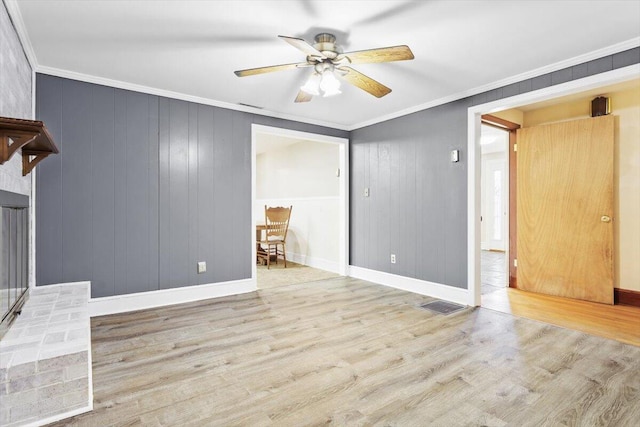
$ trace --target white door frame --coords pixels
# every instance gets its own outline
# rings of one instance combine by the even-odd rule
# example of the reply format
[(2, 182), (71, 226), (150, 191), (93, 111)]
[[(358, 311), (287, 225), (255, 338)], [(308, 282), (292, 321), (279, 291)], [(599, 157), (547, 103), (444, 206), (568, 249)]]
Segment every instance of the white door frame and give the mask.
[(480, 256), (481, 252), (480, 247), (481, 242), (480, 229), (480, 202), (481, 158), (480, 154), (481, 114), (488, 114), (533, 103), (544, 101), (638, 78), (640, 74), (640, 64), (635, 64), (630, 66), (561, 84), (468, 108), (468, 174), (467, 178), (468, 214), (467, 221), (468, 231), (467, 235), (468, 277), (468, 306), (481, 306)]
[(251, 133), (251, 222), (252, 229), (251, 236), (251, 245), (252, 281), (257, 285), (256, 246), (255, 238), (256, 218), (255, 206), (256, 194), (256, 145), (258, 135), (270, 135), (288, 138), (302, 139), (317, 142), (339, 144), (339, 162), (340, 172), (339, 197), (340, 201), (339, 214), (339, 244), (338, 273), (344, 276), (348, 274), (349, 234), (349, 139), (293, 130), (262, 125), (252, 124)]

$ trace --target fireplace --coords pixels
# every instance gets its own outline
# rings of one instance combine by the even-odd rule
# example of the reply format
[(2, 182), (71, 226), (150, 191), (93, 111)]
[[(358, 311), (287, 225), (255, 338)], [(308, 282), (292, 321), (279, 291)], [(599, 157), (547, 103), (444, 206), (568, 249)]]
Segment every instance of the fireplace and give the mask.
[(2, 317), (0, 325), (0, 338), (4, 335), (13, 321), (19, 313), (28, 296), (29, 223), (29, 200), (28, 196), (0, 190), (0, 207), (1, 211), (0, 238), (0, 313)]

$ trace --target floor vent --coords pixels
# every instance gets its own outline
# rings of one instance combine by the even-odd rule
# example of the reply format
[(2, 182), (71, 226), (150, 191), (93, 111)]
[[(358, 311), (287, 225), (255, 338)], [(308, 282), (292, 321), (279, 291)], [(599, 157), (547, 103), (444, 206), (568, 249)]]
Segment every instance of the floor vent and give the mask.
[(446, 315), (456, 312), (465, 308), (465, 306), (445, 301), (437, 300), (421, 305), (420, 304), (420, 308), (428, 310), (437, 314), (441, 314)]

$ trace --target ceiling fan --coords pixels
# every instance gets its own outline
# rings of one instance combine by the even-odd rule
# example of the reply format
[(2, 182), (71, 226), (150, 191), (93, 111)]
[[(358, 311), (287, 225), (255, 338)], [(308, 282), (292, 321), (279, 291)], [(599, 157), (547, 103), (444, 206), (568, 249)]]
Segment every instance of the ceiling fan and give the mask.
[(349, 64), (370, 63), (379, 63), (414, 59), (414, 55), (408, 46), (403, 45), (343, 53), (336, 43), (336, 37), (329, 33), (321, 33), (315, 36), (313, 45), (300, 38), (284, 36), (279, 37), (307, 55), (305, 62), (277, 65), (234, 71), (238, 77), (242, 77), (297, 68), (313, 67), (313, 72), (306, 83), (300, 90), (294, 102), (308, 102), (315, 96), (322, 95), (326, 97), (340, 94), (340, 81), (336, 78), (336, 74), (349, 83), (379, 98), (391, 93), (391, 89), (350, 67)]

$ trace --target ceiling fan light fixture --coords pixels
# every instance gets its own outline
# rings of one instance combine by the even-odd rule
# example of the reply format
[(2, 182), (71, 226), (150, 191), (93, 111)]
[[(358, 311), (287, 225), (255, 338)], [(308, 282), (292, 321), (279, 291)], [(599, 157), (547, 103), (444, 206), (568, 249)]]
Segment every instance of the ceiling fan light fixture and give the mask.
[(320, 74), (314, 72), (307, 81), (300, 89), (306, 93), (316, 96), (320, 95), (320, 87), (322, 78)]
[(328, 69), (323, 72), (322, 77), (320, 84), (320, 88), (323, 92), (323, 96), (326, 97), (337, 95), (342, 93), (340, 90), (340, 82), (335, 75), (331, 69)]

